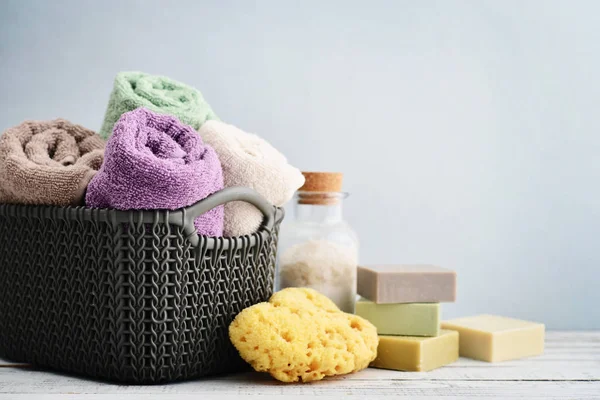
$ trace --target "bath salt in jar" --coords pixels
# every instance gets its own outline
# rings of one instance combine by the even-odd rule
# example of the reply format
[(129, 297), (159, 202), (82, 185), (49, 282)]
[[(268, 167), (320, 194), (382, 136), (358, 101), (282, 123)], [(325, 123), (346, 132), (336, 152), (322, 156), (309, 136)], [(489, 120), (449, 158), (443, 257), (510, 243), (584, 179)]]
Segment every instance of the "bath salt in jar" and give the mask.
[(295, 217), (285, 222), (281, 229), (279, 243), (276, 286), (277, 290), (289, 287), (308, 287), (316, 290), (331, 299), (342, 311), (353, 313), (356, 297), (356, 283), (359, 245), (357, 235), (343, 218), (342, 204), (348, 193), (341, 192), (343, 175), (339, 173), (313, 172), (302, 172), (307, 180), (294, 197)]

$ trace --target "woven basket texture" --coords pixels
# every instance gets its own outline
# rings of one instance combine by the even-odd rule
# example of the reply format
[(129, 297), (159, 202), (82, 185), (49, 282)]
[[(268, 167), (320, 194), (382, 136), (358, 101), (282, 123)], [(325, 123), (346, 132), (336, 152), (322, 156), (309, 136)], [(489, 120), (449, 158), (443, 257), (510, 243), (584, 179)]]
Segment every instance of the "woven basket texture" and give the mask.
[(251, 235), (237, 238), (212, 238), (200, 236), (195, 246), (177, 220), (186, 220), (185, 211), (136, 211), (94, 210), (85, 208), (14, 205), (0, 205), (0, 357), (81, 375), (126, 383), (161, 383), (241, 370), (247, 368), (228, 339), (228, 325), (242, 309), (268, 299), (272, 293), (278, 230), (283, 214), (282, 210), (273, 207), (275, 225)]

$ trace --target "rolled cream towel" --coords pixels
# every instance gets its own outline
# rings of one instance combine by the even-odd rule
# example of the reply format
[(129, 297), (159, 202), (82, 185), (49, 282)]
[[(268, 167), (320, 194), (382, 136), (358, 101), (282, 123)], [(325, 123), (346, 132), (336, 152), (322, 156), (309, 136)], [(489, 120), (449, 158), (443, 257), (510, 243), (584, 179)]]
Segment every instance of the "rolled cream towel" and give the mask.
[[(86, 196), (86, 204), (91, 207), (127, 210), (144, 209), (176, 209), (191, 205), (224, 187), (221, 166), (216, 152), (209, 146), (203, 143), (201, 138), (193, 128), (178, 121), (175, 117), (157, 114), (145, 108), (139, 109), (123, 114), (115, 126), (106, 146), (105, 161), (98, 173), (89, 184)], [(194, 222), (198, 233), (209, 236), (221, 236), (223, 229), (223, 207), (219, 206), (201, 215)]]
[(140, 107), (144, 107), (156, 113), (175, 116), (182, 122), (198, 130), (205, 120), (218, 119), (216, 115), (198, 90), (189, 86), (166, 77), (150, 75), (142, 72), (121, 72), (116, 75), (100, 134), (103, 138), (107, 138), (111, 135), (113, 127), (123, 113), (131, 111)]
[[(254, 134), (244, 132), (236, 127), (219, 121), (207, 121), (199, 130), (203, 140), (214, 148), (219, 156), (223, 170), (225, 187), (239, 186), (248, 187), (254, 189), (274, 205), (282, 206), (291, 199), (295, 191), (304, 184), (304, 177), (298, 169), (290, 165), (285, 157), (265, 140)], [(244, 202), (230, 202), (225, 205), (224, 230), (224, 236), (238, 236), (254, 233), (260, 225), (264, 216), (253, 206)]]
[(27, 121), (17, 126), (7, 129), (0, 138), (0, 203), (11, 203), (45, 205), (70, 206), (82, 205), (87, 185), (100, 167), (103, 161), (105, 142), (95, 132), (62, 119), (47, 121)]

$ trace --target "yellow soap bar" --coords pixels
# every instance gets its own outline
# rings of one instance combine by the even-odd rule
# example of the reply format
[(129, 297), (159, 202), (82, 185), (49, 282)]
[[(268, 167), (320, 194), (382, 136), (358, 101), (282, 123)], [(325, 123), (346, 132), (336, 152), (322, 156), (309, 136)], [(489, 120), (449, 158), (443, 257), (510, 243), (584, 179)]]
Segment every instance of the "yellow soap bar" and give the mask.
[(458, 331), (460, 338), (460, 356), (491, 362), (502, 361), (543, 354), (545, 328), (544, 324), (491, 315), (479, 315), (475, 316), (460, 318), (442, 322), (442, 328)]
[(457, 331), (442, 330), (439, 336), (431, 337), (397, 336), (379, 335), (379, 342), (377, 356), (370, 366), (372, 367), (405, 371), (429, 371), (454, 362), (459, 358), (459, 335)]

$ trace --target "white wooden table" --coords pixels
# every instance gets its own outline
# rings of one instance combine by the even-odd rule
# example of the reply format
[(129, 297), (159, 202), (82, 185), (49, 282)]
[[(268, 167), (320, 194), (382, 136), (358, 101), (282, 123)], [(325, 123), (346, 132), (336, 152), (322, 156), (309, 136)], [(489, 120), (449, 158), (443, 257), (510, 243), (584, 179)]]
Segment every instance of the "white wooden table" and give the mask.
[(391, 396), (397, 398), (423, 399), (440, 398), (446, 399), (483, 398), (600, 399), (600, 332), (547, 332), (546, 351), (542, 356), (522, 360), (491, 364), (462, 358), (456, 363), (428, 373), (414, 373), (369, 369), (359, 373), (308, 384), (285, 384), (274, 381), (266, 374), (250, 373), (211, 378), (159, 386), (129, 386), (109, 384), (56, 373), (38, 371), (26, 366), (16, 366), (0, 359), (0, 399), (56, 399), (60, 398), (107, 399), (152, 399), (195, 400), (281, 397), (287, 399), (314, 397), (336, 399), (352, 397), (374, 399)]

